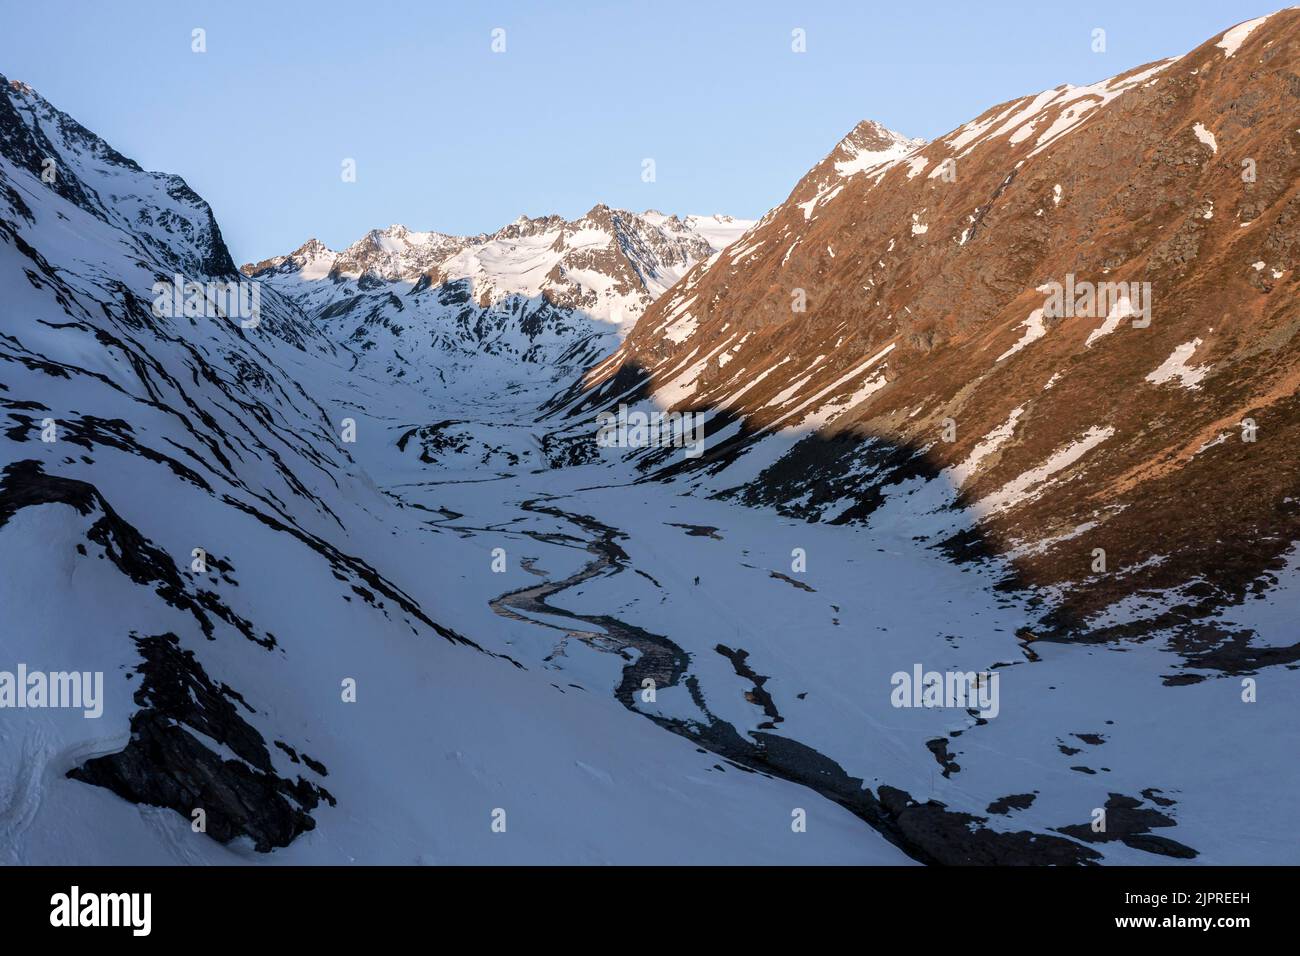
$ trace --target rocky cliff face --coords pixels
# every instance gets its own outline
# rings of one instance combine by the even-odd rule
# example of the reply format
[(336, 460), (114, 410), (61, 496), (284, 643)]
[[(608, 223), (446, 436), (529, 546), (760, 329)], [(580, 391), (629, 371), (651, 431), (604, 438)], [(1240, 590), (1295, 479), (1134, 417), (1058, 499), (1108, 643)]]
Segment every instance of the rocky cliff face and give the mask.
[[(235, 268), (209, 206), (177, 175), (145, 171), (67, 115), (55, 108), (26, 84), (0, 75), (0, 143), (5, 157), (16, 170), (25, 170), (61, 197), (97, 219), (130, 234), (132, 244), (141, 256), (156, 256), (176, 269), (215, 275), (234, 274)], [(0, 183), (5, 200), (24, 220), (32, 221), (33, 211), (13, 182)]]

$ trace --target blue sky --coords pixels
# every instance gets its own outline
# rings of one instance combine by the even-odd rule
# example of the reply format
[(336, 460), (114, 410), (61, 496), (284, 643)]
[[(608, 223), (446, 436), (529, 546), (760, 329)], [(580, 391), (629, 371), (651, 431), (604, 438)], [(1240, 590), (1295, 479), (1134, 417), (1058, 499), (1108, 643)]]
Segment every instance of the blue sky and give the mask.
[[(757, 217), (773, 204), (860, 119), (871, 118), (910, 136), (940, 136), (998, 102), (1066, 82), (1087, 83), (1164, 56), (1180, 54), (1235, 23), (1272, 11), (1280, 0), (1128, 0), (1124, 2), (767, 2), (624, 2), (369, 2), (201, 2), (5, 0), (0, 18), (0, 73), (24, 81), (146, 168), (176, 172), (212, 204), (237, 263), (290, 251), (311, 235), (338, 249), (374, 227), (396, 223), (453, 233), (489, 232), (523, 214), (580, 214), (599, 201), (626, 208)], [(358, 164), (355, 184), (341, 181), (341, 162), (350, 156)], [(206, 29), (207, 53), (191, 53), (191, 30)], [(806, 30), (807, 53), (791, 52), (791, 30)], [(656, 160), (656, 182), (642, 182), (642, 159)], [(1106, 29), (1106, 53), (1091, 50), (1095, 27)], [(505, 29), (505, 53), (492, 53), (492, 30)]]

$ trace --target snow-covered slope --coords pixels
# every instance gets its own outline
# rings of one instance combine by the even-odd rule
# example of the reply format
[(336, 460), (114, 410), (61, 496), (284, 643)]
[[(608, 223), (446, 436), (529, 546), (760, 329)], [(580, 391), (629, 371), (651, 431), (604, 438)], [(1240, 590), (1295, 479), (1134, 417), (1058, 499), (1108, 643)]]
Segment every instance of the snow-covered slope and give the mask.
[[(0, 709), (0, 860), (6, 863), (331, 862), (883, 861), (904, 859), (888, 842), (832, 803), (812, 808), (813, 836), (790, 841), (790, 807), (807, 799), (794, 784), (712, 769), (717, 758), (653, 727), (612, 701), (478, 648), (472, 634), (505, 650), (511, 637), (487, 604), (464, 601), (462, 579), (470, 562), (491, 583), (490, 555), (380, 488), (352, 452), (363, 449), (383, 459), (383, 427), (342, 404), (361, 400), (367, 386), (348, 376), (352, 360), (271, 285), (262, 290), (260, 323), (250, 329), (227, 317), (161, 317), (152, 311), (154, 284), (179, 270), (193, 282), (236, 276), (209, 210), (178, 178), (143, 172), (25, 87), (0, 84), (0, 415), (0, 603), (5, 615), (0, 671), (102, 673), (99, 718), (71, 708)], [(427, 404), (398, 381), (383, 390), (382, 413), (400, 414)], [(355, 445), (342, 436), (352, 415), (360, 419)], [(55, 182), (40, 178), (47, 157), (58, 163)], [(657, 835), (646, 841), (629, 821)]]

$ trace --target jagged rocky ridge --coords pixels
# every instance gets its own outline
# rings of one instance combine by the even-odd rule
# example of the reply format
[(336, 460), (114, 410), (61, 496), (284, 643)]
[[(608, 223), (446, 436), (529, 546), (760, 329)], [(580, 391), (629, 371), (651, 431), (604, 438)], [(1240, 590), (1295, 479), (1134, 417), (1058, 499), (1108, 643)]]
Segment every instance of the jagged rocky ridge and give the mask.
[(753, 223), (724, 216), (681, 218), (652, 211), (639, 214), (598, 205), (574, 221), (556, 215), (519, 219), (495, 232), (467, 238), (410, 230), (400, 224), (372, 232), (339, 253), (312, 239), (291, 254), (243, 266), (242, 272), (285, 293), (334, 339), (354, 347), (377, 376), (402, 378), (432, 390), (442, 390), (464, 380), (481, 381), (484, 367), (525, 362), (539, 366), (551, 382), (567, 381), (574, 373), (610, 351), (643, 310), (697, 262), (707, 261)]

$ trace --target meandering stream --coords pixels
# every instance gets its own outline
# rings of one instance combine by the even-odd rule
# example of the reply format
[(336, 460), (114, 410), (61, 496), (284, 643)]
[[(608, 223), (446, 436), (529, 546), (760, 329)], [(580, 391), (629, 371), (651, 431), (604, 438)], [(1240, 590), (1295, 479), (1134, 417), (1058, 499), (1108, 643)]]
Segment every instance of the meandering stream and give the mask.
[[(525, 530), (524, 534), (544, 543), (580, 544), (593, 558), (572, 576), (522, 587), (493, 598), (488, 604), (501, 616), (563, 631), (570, 637), (627, 659), (615, 696), (628, 709), (718, 755), (738, 770), (762, 773), (802, 785), (848, 809), (913, 858), (924, 863), (1081, 864), (1098, 857), (1092, 850), (1062, 837), (1025, 831), (1008, 833), (983, 828), (981, 818), (949, 810), (939, 802), (918, 802), (902, 791), (882, 784), (875, 794), (832, 759), (810, 747), (782, 735), (752, 729), (746, 735), (711, 712), (696, 678), (690, 674), (691, 655), (671, 639), (608, 615), (582, 614), (546, 603), (550, 597), (597, 577), (631, 570), (629, 557), (618, 542), (627, 535), (591, 517), (562, 510), (549, 498), (524, 500), (519, 506), (530, 513), (547, 515), (577, 528), (583, 536)], [(648, 678), (658, 691), (683, 684), (705, 719), (683, 720), (638, 710), (636, 695)], [(569, 629), (536, 616), (588, 625)]]

